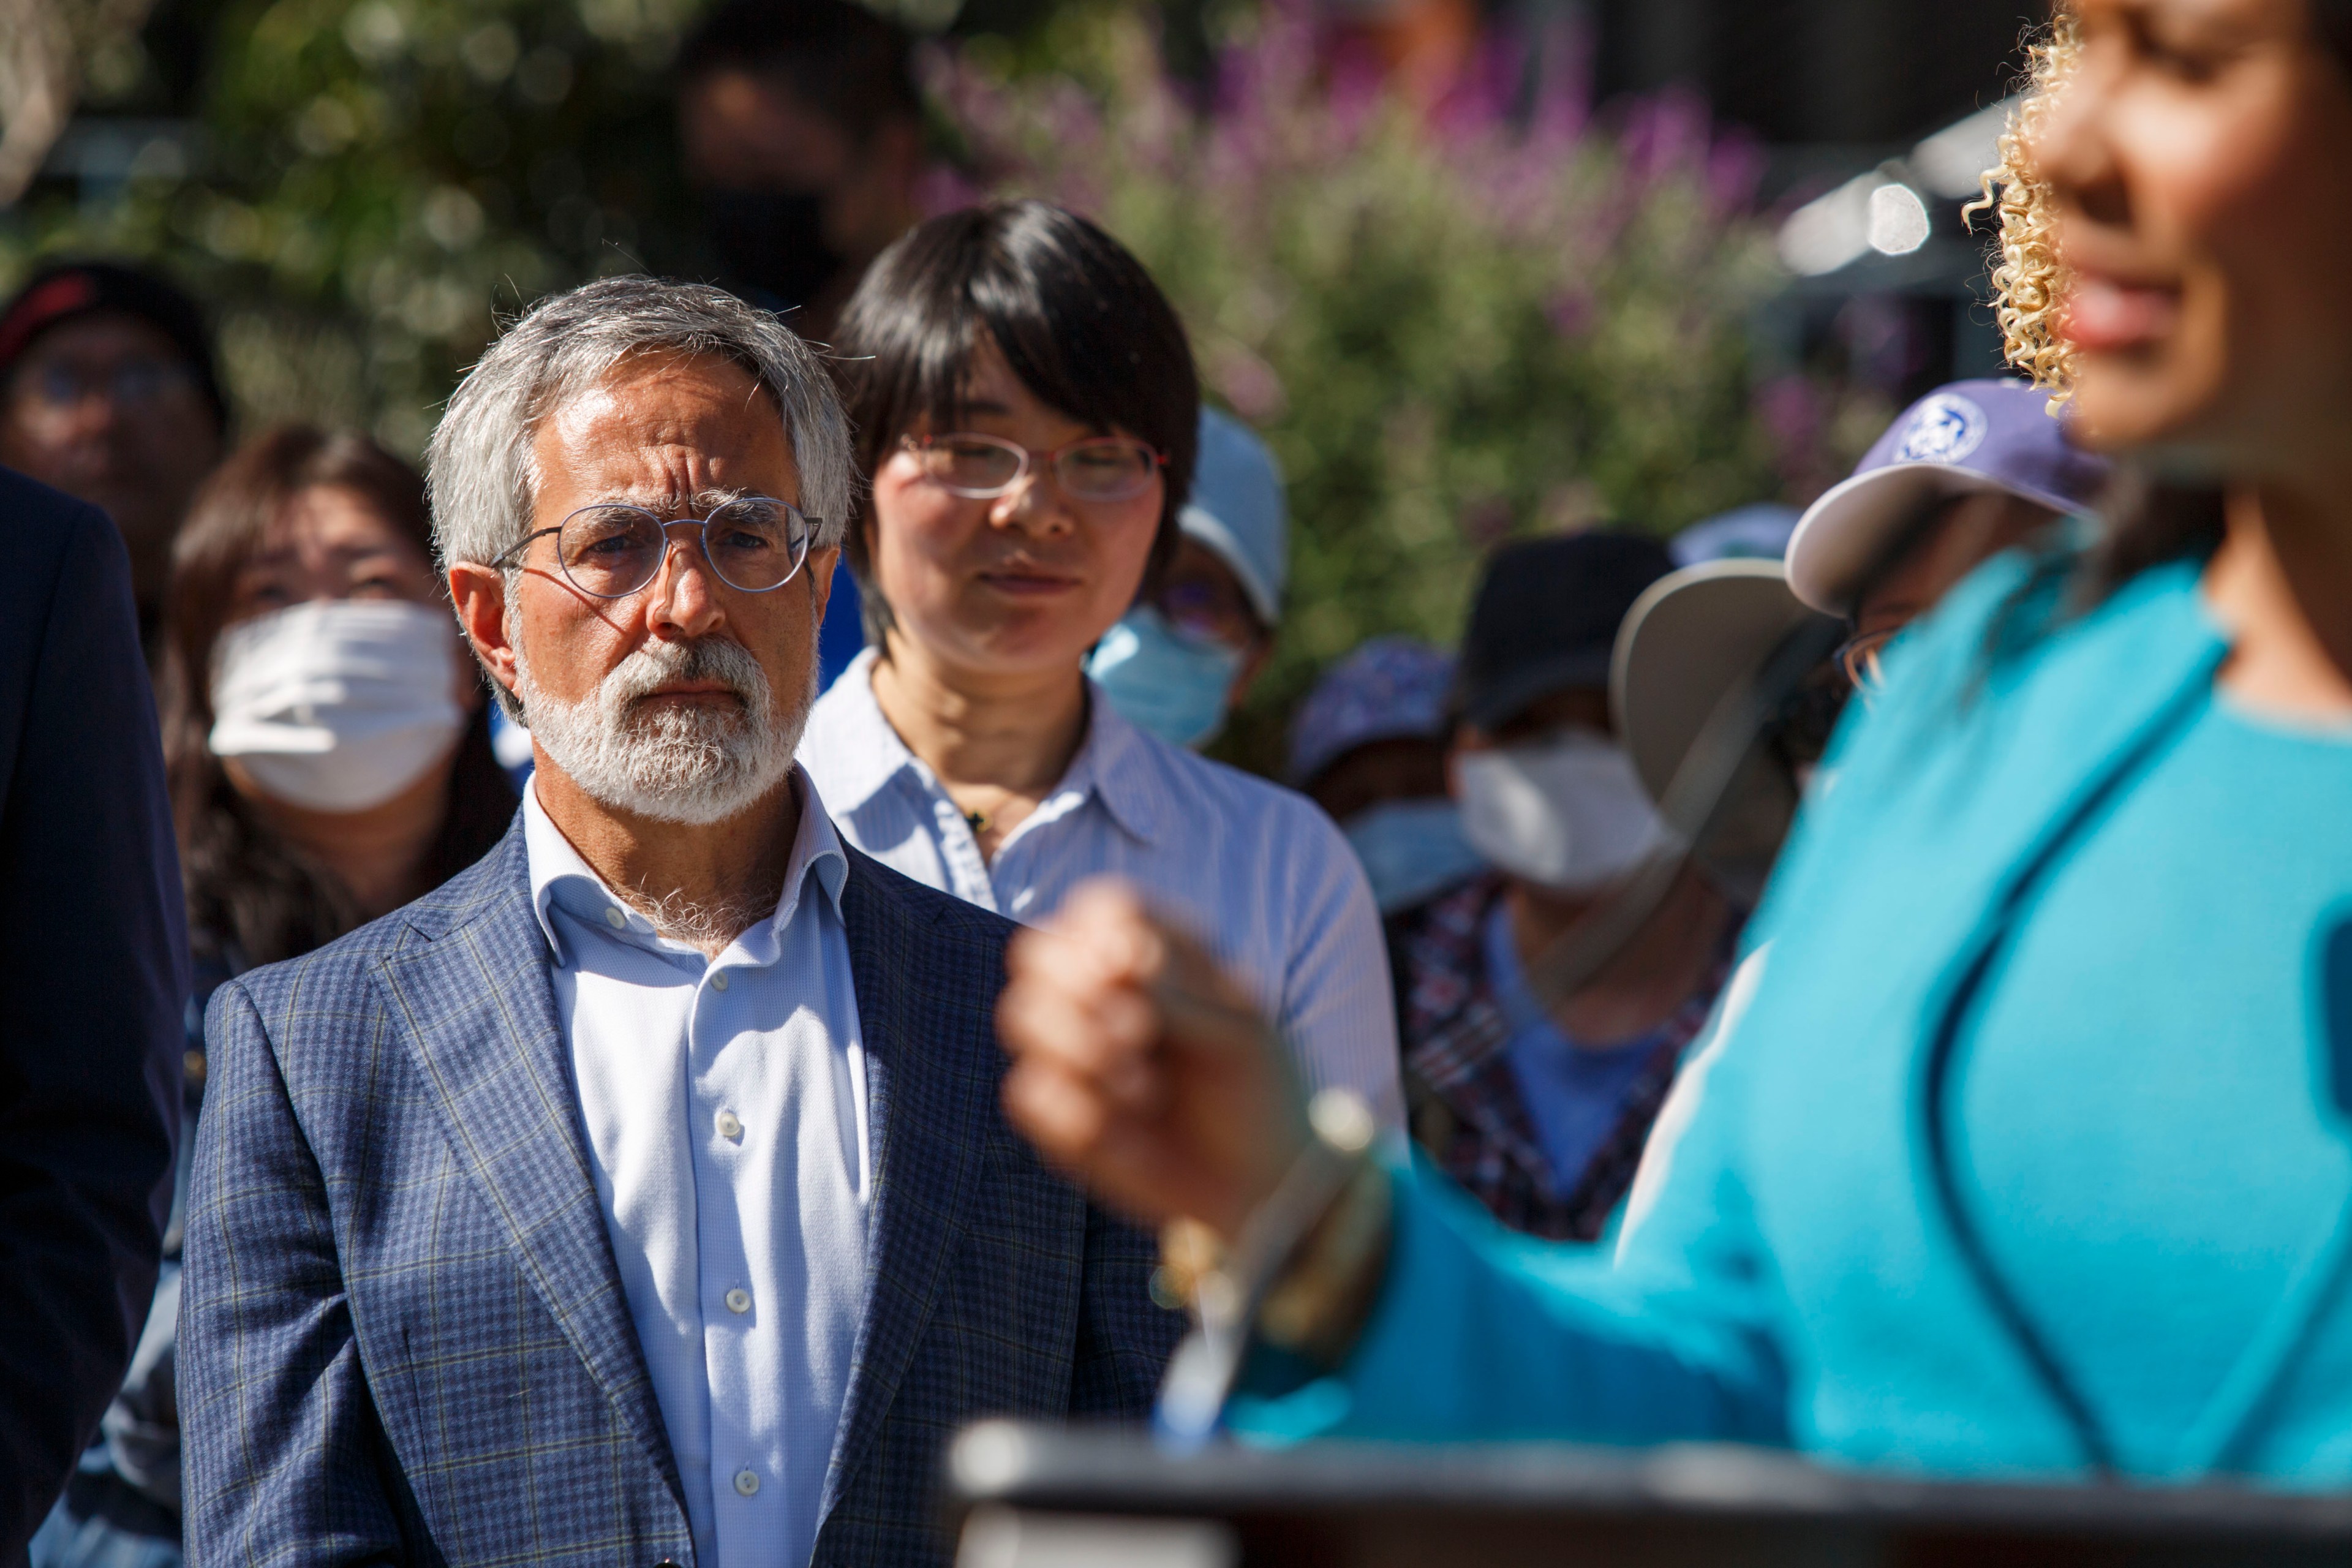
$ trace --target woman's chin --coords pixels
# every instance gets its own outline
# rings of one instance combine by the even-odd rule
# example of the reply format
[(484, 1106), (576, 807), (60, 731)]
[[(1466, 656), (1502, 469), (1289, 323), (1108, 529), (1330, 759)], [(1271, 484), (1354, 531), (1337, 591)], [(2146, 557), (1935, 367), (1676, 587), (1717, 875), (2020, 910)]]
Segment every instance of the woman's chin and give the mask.
[(955, 636), (930, 642), (930, 647), (955, 649), (951, 663), (968, 674), (990, 679), (1034, 679), (1076, 674), (1099, 633), (1091, 636), (1049, 620), (1041, 625), (1028, 617), (1001, 617), (985, 626), (959, 627)]

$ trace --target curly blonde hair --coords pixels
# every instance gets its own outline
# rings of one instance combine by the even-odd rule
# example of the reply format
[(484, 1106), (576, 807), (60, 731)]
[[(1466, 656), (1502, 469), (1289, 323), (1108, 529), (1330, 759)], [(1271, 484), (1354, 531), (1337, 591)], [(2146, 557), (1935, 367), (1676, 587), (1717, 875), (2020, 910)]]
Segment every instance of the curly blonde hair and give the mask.
[(2004, 359), (2037, 384), (2063, 398), (2071, 389), (2074, 355), (2057, 331), (2064, 283), (2055, 247), (2056, 214), (2053, 194), (2035, 168), (2030, 150), (2057, 92), (2074, 69), (2080, 44), (2074, 10), (2061, 0), (2048, 26), (2028, 41), (2022, 95), (1998, 142), (1999, 163), (1982, 175), (1982, 198), (1963, 209), (1968, 218), (1989, 209), (1997, 215), (1996, 263), (1991, 273), (1996, 318), (2003, 334)]

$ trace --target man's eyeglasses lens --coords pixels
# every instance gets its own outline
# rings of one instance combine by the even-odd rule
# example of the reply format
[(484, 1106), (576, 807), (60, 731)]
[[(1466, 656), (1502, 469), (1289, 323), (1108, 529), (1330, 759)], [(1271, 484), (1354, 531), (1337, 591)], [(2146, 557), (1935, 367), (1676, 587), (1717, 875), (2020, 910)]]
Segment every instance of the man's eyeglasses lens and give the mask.
[[(953, 434), (931, 437), (916, 447), (927, 476), (952, 492), (971, 499), (994, 499), (1018, 484), (1028, 465), (1029, 456), (1020, 446), (988, 436)], [(1157, 456), (1148, 444), (1122, 437), (1102, 437), (1078, 441), (1054, 453), (1052, 461), (1056, 480), (1066, 494), (1085, 500), (1117, 500), (1129, 498), (1147, 489), (1158, 468)]]
[[(666, 523), (650, 512), (625, 505), (601, 505), (576, 511), (562, 524), (556, 543), (563, 573), (583, 591), (602, 597), (622, 597), (645, 586), (657, 574), (667, 553), (670, 530), (692, 519)], [(763, 592), (779, 586), (791, 578), (805, 559), (813, 533), (808, 519), (784, 502), (749, 498), (721, 507), (700, 523), (705, 553), (714, 573), (725, 584), (746, 592)]]

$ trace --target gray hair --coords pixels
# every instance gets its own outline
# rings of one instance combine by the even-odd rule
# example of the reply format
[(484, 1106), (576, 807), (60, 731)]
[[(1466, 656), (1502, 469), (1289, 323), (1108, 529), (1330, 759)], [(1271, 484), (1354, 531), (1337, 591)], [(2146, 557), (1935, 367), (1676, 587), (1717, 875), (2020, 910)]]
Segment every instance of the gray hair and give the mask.
[(596, 384), (624, 358), (649, 351), (725, 357), (751, 374), (780, 409), (800, 479), (799, 508), (817, 522), (814, 547), (836, 545), (844, 537), (852, 504), (855, 471), (847, 424), (830, 379), (808, 345), (773, 316), (714, 288), (626, 275), (593, 282), (537, 303), (487, 350), (456, 390), (430, 442), (426, 466), (436, 543), (445, 563), (489, 563), (515, 546), (530, 531), (538, 479), (531, 446), (539, 423), (559, 405)]

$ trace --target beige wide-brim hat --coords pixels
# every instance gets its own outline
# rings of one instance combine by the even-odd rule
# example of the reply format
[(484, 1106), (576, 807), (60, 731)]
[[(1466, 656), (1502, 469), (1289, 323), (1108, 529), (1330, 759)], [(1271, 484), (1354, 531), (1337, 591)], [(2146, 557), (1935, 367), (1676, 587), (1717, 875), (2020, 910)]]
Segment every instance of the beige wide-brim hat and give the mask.
[[(1826, 619), (1797, 599), (1780, 561), (1727, 558), (1684, 568), (1655, 582), (1638, 598), (1622, 624), (1613, 647), (1611, 690), (1614, 723), (1648, 794), (1663, 805), (1676, 773), (1712, 715), (1752, 678), (1786, 637), (1810, 620)], [(1745, 892), (1760, 884), (1796, 807), (1795, 784), (1778, 770), (1753, 758), (1735, 786), (1735, 797), (1704, 858)]]

